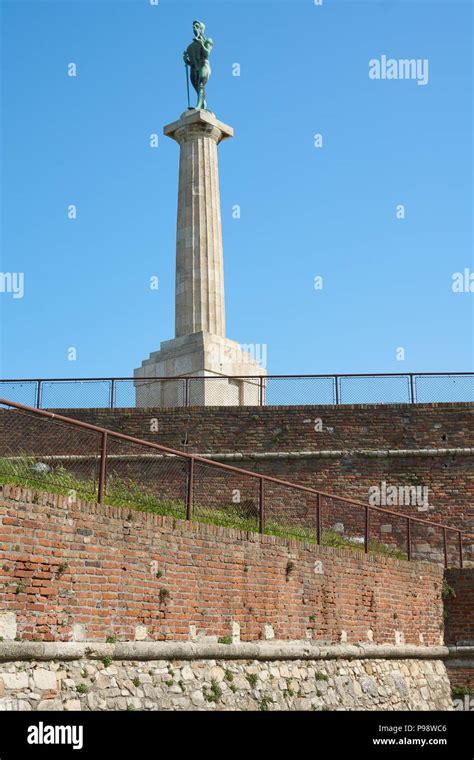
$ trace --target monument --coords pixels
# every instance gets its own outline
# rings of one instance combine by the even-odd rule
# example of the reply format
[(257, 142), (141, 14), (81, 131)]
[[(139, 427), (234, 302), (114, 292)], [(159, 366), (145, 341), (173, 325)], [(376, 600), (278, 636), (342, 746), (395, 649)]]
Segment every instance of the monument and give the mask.
[[(137, 406), (182, 406), (185, 400), (192, 405), (258, 405), (263, 383), (259, 380), (267, 373), (240, 344), (226, 338), (225, 317), (223, 255), (217, 145), (233, 136), (233, 129), (216, 118), (215, 114), (206, 108), (205, 88), (210, 76), (209, 56), (214, 42), (204, 36), (205, 26), (197, 20), (193, 24), (194, 39), (184, 53), (189, 95), (189, 74), (198, 98), (196, 108), (189, 107), (178, 120), (164, 127), (164, 134), (177, 142), (180, 147), (179, 180), (176, 241), (175, 326), (175, 338), (161, 343), (159, 350), (151, 353), (134, 372)], [(182, 383), (171, 378), (182, 378)]]

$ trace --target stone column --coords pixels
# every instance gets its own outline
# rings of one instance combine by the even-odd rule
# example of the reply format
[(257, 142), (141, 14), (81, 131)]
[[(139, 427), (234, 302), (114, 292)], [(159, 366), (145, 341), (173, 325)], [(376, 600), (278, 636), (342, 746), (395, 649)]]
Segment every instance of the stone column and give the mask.
[(254, 347), (244, 346), (227, 338), (225, 332), (223, 257), (217, 147), (222, 140), (233, 136), (232, 128), (219, 121), (212, 112), (190, 108), (178, 120), (164, 128), (164, 134), (175, 140), (180, 146), (179, 184), (176, 251), (176, 297), (175, 338), (162, 342), (158, 351), (153, 351), (134, 372), (137, 407), (172, 407), (188, 405), (257, 405), (264, 394), (264, 379), (266, 372), (255, 359)]
[(232, 128), (219, 121), (211, 112), (199, 110), (191, 110), (184, 113), (179, 120), (165, 127), (164, 134), (175, 140), (180, 146), (179, 184), (176, 247), (176, 293), (175, 338), (202, 331), (218, 336), (225, 336), (224, 278), (221, 218), (217, 147), (222, 140), (233, 136)]

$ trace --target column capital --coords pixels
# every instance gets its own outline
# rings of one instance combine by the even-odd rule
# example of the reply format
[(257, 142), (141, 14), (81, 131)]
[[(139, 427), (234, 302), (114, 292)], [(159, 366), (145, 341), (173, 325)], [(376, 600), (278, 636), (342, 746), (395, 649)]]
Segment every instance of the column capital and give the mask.
[(233, 136), (233, 128), (218, 120), (213, 112), (197, 109), (189, 109), (181, 115), (180, 119), (164, 127), (164, 135), (170, 137), (180, 144), (200, 136), (207, 136), (217, 144), (224, 140)]

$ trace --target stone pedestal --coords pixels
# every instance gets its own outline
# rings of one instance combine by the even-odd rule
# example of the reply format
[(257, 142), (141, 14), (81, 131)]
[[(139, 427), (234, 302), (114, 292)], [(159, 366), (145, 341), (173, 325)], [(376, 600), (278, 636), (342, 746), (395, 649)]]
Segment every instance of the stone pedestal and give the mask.
[[(151, 354), (149, 359), (142, 363), (142, 367), (135, 371), (135, 381), (137, 405), (142, 407), (161, 406), (169, 407), (189, 405), (225, 406), (258, 405), (264, 390), (263, 382), (259, 380), (267, 374), (254, 360), (250, 352), (244, 351), (238, 343), (225, 338), (201, 331), (161, 343), (160, 350)], [(140, 381), (140, 377), (153, 378), (157, 377), (155, 381), (149, 379)], [(227, 375), (236, 375), (229, 379)], [(209, 379), (200, 380), (201, 376)]]
[[(209, 111), (188, 109), (179, 120), (164, 127), (164, 134), (178, 142), (180, 149), (178, 204), (176, 246), (175, 339), (163, 342), (159, 351), (153, 352), (135, 372), (137, 406), (182, 406), (185, 402), (194, 405), (251, 405), (259, 403), (261, 384), (258, 379), (266, 374), (249, 352), (225, 337), (225, 318), (223, 256), (217, 146), (222, 141), (233, 136), (232, 128), (220, 121)], [(187, 376), (216, 378), (211, 380), (157, 380), (161, 378), (182, 378)], [(250, 378), (248, 380), (224, 378), (225, 374)], [(139, 379), (144, 377), (157, 378), (154, 382)], [(252, 380), (249, 376), (259, 376)]]

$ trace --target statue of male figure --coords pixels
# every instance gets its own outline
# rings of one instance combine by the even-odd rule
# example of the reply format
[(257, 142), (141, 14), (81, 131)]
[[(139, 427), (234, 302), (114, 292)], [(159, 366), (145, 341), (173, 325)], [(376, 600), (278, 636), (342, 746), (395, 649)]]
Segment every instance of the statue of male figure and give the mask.
[(198, 99), (196, 108), (206, 110), (207, 106), (205, 96), (205, 87), (211, 74), (211, 70), (209, 62), (209, 56), (213, 47), (213, 39), (204, 37), (205, 27), (204, 23), (194, 20), (193, 25), (194, 39), (183, 54), (185, 64), (189, 66), (191, 70), (191, 82), (198, 95)]

